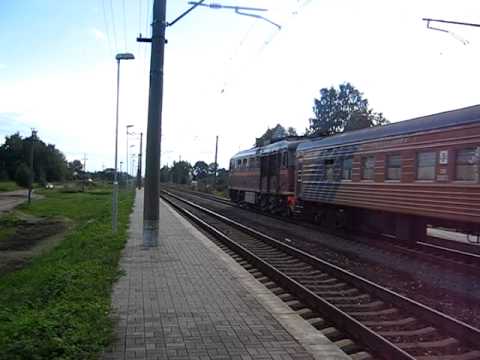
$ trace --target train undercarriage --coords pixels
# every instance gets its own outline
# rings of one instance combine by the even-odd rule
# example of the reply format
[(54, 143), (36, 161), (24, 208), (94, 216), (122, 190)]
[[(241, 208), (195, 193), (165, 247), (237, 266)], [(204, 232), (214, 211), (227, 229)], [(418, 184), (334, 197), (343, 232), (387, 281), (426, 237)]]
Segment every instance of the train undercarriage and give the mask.
[(418, 241), (427, 240), (429, 227), (443, 228), (468, 234), (468, 237), (477, 241), (480, 239), (480, 225), (476, 224), (462, 223), (450, 220), (423, 217), (409, 214), (404, 214), (360, 208), (341, 206), (325, 203), (320, 205), (315, 202), (307, 202), (295, 201), (294, 196), (268, 194), (237, 190), (230, 190), (230, 199), (234, 202), (247, 207), (251, 207), (267, 213), (284, 216), (299, 218), (313, 223), (332, 231), (342, 230), (347, 232), (380, 235), (408, 243), (413, 244)]

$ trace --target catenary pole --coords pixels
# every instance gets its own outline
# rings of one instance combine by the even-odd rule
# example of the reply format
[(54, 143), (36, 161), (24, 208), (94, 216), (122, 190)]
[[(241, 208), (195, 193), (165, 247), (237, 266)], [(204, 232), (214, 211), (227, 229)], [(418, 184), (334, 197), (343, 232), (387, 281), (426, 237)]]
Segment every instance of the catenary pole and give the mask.
[(34, 159), (34, 148), (36, 137), (37, 131), (34, 129), (32, 129), (31, 138), (30, 150), (29, 154), (30, 172), (29, 184), (28, 193), (28, 204), (32, 203), (31, 202), (32, 192), (34, 177), (34, 163), (33, 165)]
[(143, 133), (141, 131), (140, 136), (140, 145), (138, 157), (137, 179), (137, 188), (140, 189), (142, 188), (142, 152), (143, 152), (142, 148), (143, 148), (142, 142), (143, 137)]
[(148, 119), (146, 139), (146, 156), (145, 179), (144, 204), (143, 231), (143, 243), (145, 247), (153, 247), (158, 245), (159, 223), (159, 199), (160, 191), (159, 187), (160, 173), (161, 128), (162, 114), (163, 88), (163, 74), (166, 20), (166, 0), (154, 0), (153, 4), (152, 43), (150, 69), (150, 83), (148, 113)]
[(215, 153), (214, 168), (214, 175), (213, 186), (215, 189), (216, 183), (217, 174), (218, 166), (217, 160), (218, 154), (218, 136), (217, 134), (216, 139)]

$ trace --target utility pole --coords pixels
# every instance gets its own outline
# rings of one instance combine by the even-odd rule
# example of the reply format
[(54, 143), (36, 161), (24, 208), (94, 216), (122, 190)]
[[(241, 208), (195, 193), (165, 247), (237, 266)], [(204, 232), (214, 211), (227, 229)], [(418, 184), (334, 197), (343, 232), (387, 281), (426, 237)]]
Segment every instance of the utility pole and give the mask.
[(218, 134), (216, 137), (215, 155), (214, 168), (214, 173), (213, 186), (215, 189), (216, 184), (216, 180), (218, 167), (217, 159), (218, 153)]
[(28, 203), (30, 204), (31, 202), (32, 190), (34, 178), (34, 163), (33, 165), (34, 159), (34, 146), (36, 138), (37, 132), (35, 129), (32, 129), (31, 139), (31, 143), (29, 156), (30, 168), (30, 175), (28, 193)]
[(152, 35), (151, 41), (152, 45), (151, 53), (150, 74), (150, 83), (146, 148), (145, 188), (144, 197), (143, 240), (143, 245), (146, 247), (158, 246), (159, 224), (159, 200), (160, 190), (159, 186), (160, 176), (161, 125), (162, 119), (163, 85), (164, 52), (165, 42), (166, 14), (166, 0), (154, 0), (153, 5), (153, 12)]
[(84, 152), (84, 156), (82, 160), (83, 160), (83, 165), (84, 177), (82, 183), (82, 192), (86, 191), (85, 190), (86, 176), (87, 176), (86, 171), (86, 160), (89, 160), (86, 158), (86, 154)]
[(137, 179), (137, 188), (140, 189), (142, 188), (142, 150), (143, 146), (142, 144), (143, 134), (141, 131), (140, 136), (140, 145), (138, 157)]

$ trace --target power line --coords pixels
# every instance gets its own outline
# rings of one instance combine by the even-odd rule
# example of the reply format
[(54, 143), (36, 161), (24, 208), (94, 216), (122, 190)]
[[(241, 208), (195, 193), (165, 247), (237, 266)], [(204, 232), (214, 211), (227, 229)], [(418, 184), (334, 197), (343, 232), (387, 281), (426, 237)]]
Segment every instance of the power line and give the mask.
[(123, 0), (123, 22), (124, 36), (125, 52), (127, 49), (127, 28), (126, 15), (126, 11), (125, 0)]
[(113, 0), (110, 0), (110, 6), (112, 18), (113, 37), (114, 39), (115, 50), (116, 52), (118, 48), (116, 34), (115, 22), (115, 18), (113, 6)]
[(112, 53), (111, 38), (108, 23), (106, 13), (105, 4), (105, 0), (102, 0), (103, 17), (104, 21), (105, 28), (107, 39), (109, 49), (110, 53)]

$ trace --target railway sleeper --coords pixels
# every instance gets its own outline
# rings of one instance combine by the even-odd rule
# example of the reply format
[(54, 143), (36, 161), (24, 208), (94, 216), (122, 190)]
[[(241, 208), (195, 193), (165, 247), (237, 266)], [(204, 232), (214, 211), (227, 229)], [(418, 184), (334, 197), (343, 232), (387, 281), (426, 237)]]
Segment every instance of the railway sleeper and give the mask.
[(306, 307), (296, 311), (297, 314), (303, 318), (306, 319), (314, 318), (319, 316), (319, 314), (313, 311), (309, 308), (306, 308)]
[(350, 339), (341, 339), (343, 340), (336, 341), (333, 343), (337, 346), (343, 351), (348, 354), (358, 352), (362, 350), (355, 342)]
[(372, 310), (375, 309), (379, 309), (383, 307), (385, 307), (385, 303), (381, 301), (378, 300), (367, 303), (355, 304), (336, 304), (334, 305), (340, 308), (344, 311), (353, 311), (357, 310), (368, 309)]
[(353, 288), (346, 290), (330, 290), (320, 289), (317, 291), (312, 285), (311, 290), (312, 290), (318, 295), (322, 297), (325, 297), (325, 295), (341, 296), (358, 295), (360, 290)]
[(438, 331), (434, 328), (429, 326), (425, 327), (423, 327), (419, 329), (411, 330), (388, 330), (383, 331), (381, 330), (377, 332), (380, 334), (386, 337), (398, 337), (419, 336), (429, 336), (434, 334)]
[(332, 290), (339, 289), (344, 289), (349, 287), (350, 285), (346, 283), (342, 282), (340, 282), (329, 284), (319, 284), (319, 282), (313, 280), (309, 282), (304, 281), (305, 286), (314, 288), (316, 290), (326, 289), (327, 290), (334, 289)]
[(353, 354), (349, 354), (352, 360), (372, 360), (373, 358), (371, 354), (367, 352), (363, 351), (360, 351)]
[(342, 304), (355, 303), (355, 304), (372, 301), (371, 300), (371, 296), (368, 294), (361, 294), (357, 296), (331, 297), (323, 297), (323, 299), (329, 302), (337, 304)]
[(296, 311), (306, 307), (305, 304), (304, 304), (298, 300), (294, 299), (296, 300), (285, 301), (285, 302), (292, 310)]
[(390, 320), (380, 320), (366, 321), (362, 321), (363, 324), (370, 327), (375, 328), (379, 328), (381, 329), (387, 327), (411, 326), (415, 326), (417, 323), (417, 319), (416, 319), (412, 317), (409, 317), (405, 318)]
[(418, 355), (417, 360), (478, 360), (480, 357), (480, 351), (470, 351), (462, 354), (448, 355), (423, 356), (419, 356)]
[(385, 309), (376, 311), (356, 311), (348, 312), (350, 316), (362, 318), (367, 317), (373, 317), (388, 316), (398, 314), (398, 310), (399, 309), (390, 307)]
[(324, 319), (320, 317), (313, 317), (308, 319), (307, 320), (311, 325), (318, 329), (321, 328), (325, 328), (323, 327), (327, 326), (327, 321)]
[(324, 335), (330, 339), (328, 340), (335, 341), (340, 340), (345, 338), (344, 334), (336, 328), (334, 327), (327, 327), (320, 330), (319, 331)]
[(441, 349), (442, 352), (458, 352), (459, 341), (454, 338), (448, 337), (440, 340), (426, 341), (419, 341), (399, 343), (398, 346), (404, 350), (411, 350), (415, 352), (419, 351), (430, 350), (436, 349), (437, 350)]

